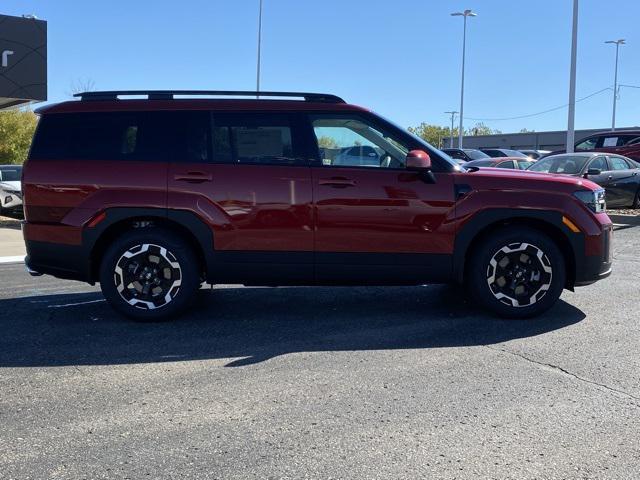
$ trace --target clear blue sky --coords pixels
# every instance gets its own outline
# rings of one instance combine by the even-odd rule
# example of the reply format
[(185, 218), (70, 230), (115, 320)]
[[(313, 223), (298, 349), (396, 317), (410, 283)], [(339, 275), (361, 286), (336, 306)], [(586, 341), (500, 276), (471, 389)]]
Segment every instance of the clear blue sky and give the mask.
[[(321, 0), (264, 0), (262, 88), (276, 90), (322, 91), (339, 94), (352, 103), (365, 105), (406, 127), (425, 122), (448, 125), (448, 117), (441, 112), (459, 109), (459, 93), (462, 19), (448, 14), (471, 7), (479, 16), (469, 20), (465, 117), (502, 118), (537, 112), (567, 103), (572, 0)], [(5, 0), (0, 8), (1, 13), (17, 15), (30, 12), (49, 22), (49, 96), (51, 101), (65, 100), (74, 81), (92, 79), (96, 89), (255, 89), (257, 0), (111, 0), (107, 1), (35, 0)], [(607, 39), (626, 38), (628, 45), (621, 47), (619, 82), (640, 86), (640, 0), (580, 0), (580, 17), (577, 94), (578, 98), (613, 85), (614, 47), (603, 43)], [(597, 128), (610, 126), (611, 91), (577, 104), (576, 128)], [(566, 128), (566, 108), (540, 116), (508, 121), (485, 121), (486, 125), (508, 132), (527, 128), (539, 131)], [(617, 126), (640, 126), (640, 89), (621, 89)]]

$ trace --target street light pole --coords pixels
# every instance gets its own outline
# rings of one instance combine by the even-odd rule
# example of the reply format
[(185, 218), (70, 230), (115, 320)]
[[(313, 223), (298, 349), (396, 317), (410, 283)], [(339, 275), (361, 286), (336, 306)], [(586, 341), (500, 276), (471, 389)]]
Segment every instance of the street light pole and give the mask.
[(262, 18), (263, 4), (263, 0), (259, 0), (259, 11), (258, 28), (257, 51), (257, 60), (256, 83), (256, 92), (260, 92), (260, 86), (261, 64), (261, 50)]
[(462, 60), (461, 85), (460, 105), (459, 128), (458, 148), (462, 148), (463, 144), (463, 122), (464, 100), (465, 63), (466, 49), (466, 35), (467, 17), (474, 17), (478, 15), (471, 10), (467, 9), (462, 12), (455, 12), (450, 15), (455, 16), (463, 16), (464, 20), (463, 25), (463, 37)]
[(451, 120), (450, 139), (449, 148), (453, 148), (454, 123), (455, 115), (459, 112), (455, 111), (448, 111), (443, 113), (450, 114), (451, 116)]
[(618, 66), (619, 46), (625, 44), (625, 39), (619, 39), (617, 40), (612, 40), (604, 42), (607, 44), (615, 44), (616, 46), (615, 68), (614, 79), (613, 105), (612, 118), (612, 131), (615, 131), (616, 115), (616, 110), (618, 90), (617, 78), (618, 74)]
[(574, 153), (575, 133), (575, 99), (576, 77), (577, 40), (578, 20), (578, 0), (573, 0), (573, 11), (572, 34), (571, 60), (569, 93), (568, 116), (568, 124), (566, 140), (566, 153)]

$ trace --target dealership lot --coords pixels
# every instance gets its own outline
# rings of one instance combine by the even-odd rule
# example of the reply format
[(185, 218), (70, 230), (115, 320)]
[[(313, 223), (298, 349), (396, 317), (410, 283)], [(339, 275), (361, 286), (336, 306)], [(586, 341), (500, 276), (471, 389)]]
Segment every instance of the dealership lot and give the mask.
[(640, 467), (640, 375), (638, 301), (640, 225), (619, 225), (615, 233), (614, 273), (608, 280), (564, 294), (561, 302), (537, 321), (500, 321), (489, 317), (462, 303), (455, 288), (439, 286), (400, 288), (219, 288), (201, 291), (198, 308), (175, 323), (138, 324), (121, 319), (105, 304), (97, 287), (45, 277), (30, 278), (19, 264), (0, 264), (0, 378), (2, 395), (0, 399), (0, 469), (3, 478), (193, 478), (534, 478), (633, 478)]

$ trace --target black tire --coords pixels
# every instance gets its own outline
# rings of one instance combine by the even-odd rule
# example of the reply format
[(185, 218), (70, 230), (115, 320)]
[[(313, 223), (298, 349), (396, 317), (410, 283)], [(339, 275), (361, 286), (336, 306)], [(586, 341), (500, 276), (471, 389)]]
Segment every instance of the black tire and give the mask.
[(194, 252), (187, 242), (178, 235), (166, 229), (151, 227), (131, 230), (118, 237), (105, 252), (101, 262), (99, 277), (102, 291), (106, 299), (115, 310), (128, 317), (140, 321), (155, 321), (168, 319), (182, 312), (189, 306), (200, 284), (200, 267)]
[(560, 296), (565, 285), (566, 275), (565, 261), (561, 250), (549, 236), (537, 230), (526, 227), (514, 226), (496, 230), (484, 238), (473, 248), (466, 272), (466, 284), (473, 300), (499, 316), (507, 318), (527, 318), (539, 315), (554, 305)]
[(636, 209), (640, 208), (640, 188), (639, 188), (634, 197), (634, 200), (631, 206), (631, 208)]

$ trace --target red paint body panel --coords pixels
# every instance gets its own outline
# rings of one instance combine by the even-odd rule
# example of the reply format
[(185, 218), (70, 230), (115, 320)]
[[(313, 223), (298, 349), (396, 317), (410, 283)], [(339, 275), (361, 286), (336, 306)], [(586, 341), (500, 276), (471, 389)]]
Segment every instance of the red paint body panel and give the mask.
[[(386, 169), (335, 167), (317, 167), (312, 169), (313, 173), (314, 194), (317, 219), (315, 249), (320, 252), (439, 253), (449, 254), (453, 253), (455, 203), (452, 173), (436, 174), (437, 182), (433, 184), (426, 183), (418, 173)], [(348, 179), (354, 184), (344, 187), (328, 183), (336, 179)]]
[[(309, 167), (288, 166), (225, 164), (187, 164), (171, 164), (169, 171), (169, 203), (172, 208), (190, 211), (205, 219), (214, 233), (216, 250), (275, 251), (313, 251), (313, 228), (311, 174)], [(192, 173), (202, 173), (210, 176), (211, 180), (197, 183), (176, 179)]]

